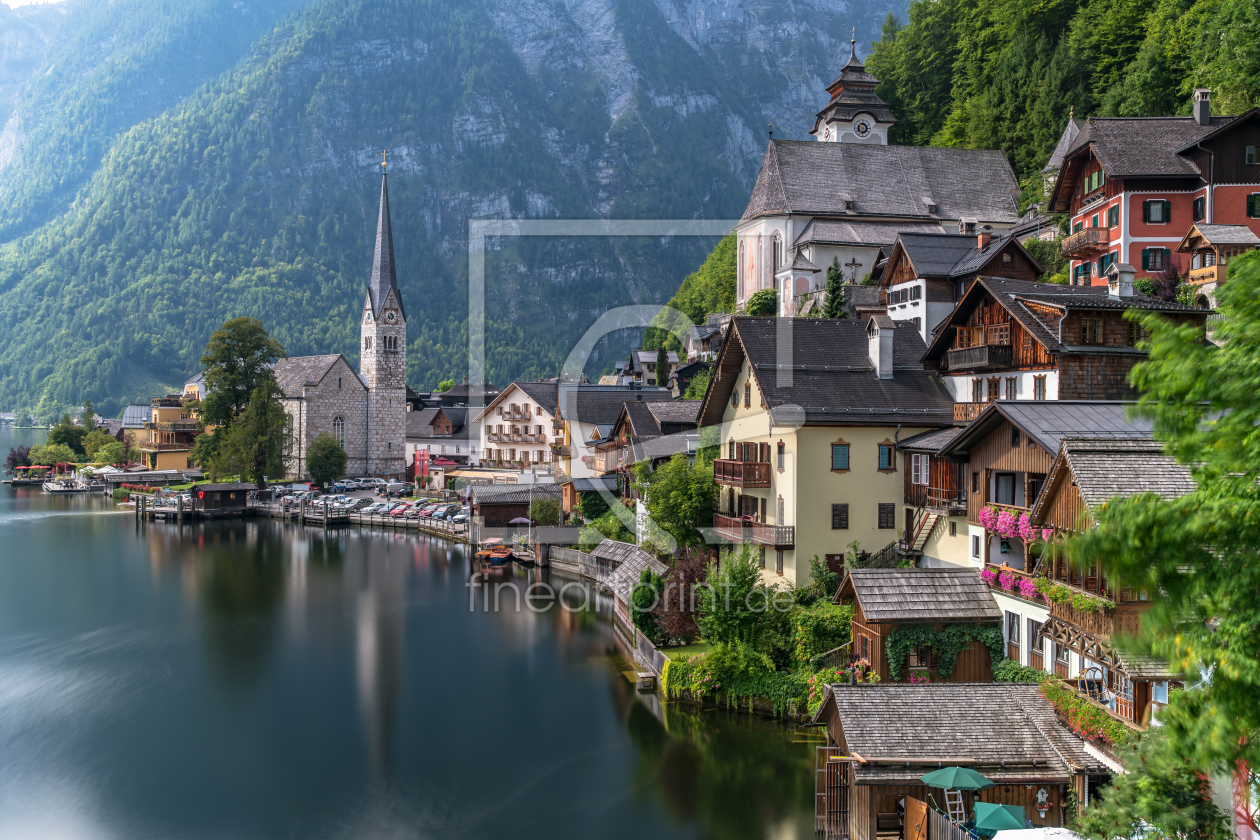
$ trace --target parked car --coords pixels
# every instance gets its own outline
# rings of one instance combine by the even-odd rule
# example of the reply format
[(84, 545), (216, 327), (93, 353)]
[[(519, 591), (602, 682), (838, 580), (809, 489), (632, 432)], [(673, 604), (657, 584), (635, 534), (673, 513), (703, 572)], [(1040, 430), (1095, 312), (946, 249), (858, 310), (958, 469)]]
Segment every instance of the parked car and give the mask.
[(373, 504), (370, 499), (363, 497), (359, 497), (357, 498), (353, 498), (347, 501), (344, 506), (348, 511), (364, 510)]
[(452, 523), (459, 524), (466, 523), (468, 520), (468, 511), (461, 509), (452, 516), (450, 520)]
[(389, 512), (389, 515), (399, 517), (406, 516), (413, 506), (406, 503), (396, 504)]

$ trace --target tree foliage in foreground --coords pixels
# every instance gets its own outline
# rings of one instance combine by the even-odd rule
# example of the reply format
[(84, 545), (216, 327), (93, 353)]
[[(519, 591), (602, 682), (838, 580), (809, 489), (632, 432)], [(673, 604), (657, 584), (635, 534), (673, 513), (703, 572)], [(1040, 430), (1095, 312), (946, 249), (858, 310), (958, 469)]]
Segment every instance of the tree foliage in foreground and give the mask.
[[(243, 413), (229, 426), (218, 428), (213, 437), (219, 439), (211, 462), (213, 476), (237, 475), (256, 484), (261, 490), (264, 486), (264, 477), (277, 478), (286, 474), (286, 454), (289, 450), (292, 430), (290, 417), (278, 400), (279, 388), (271, 377), (263, 377), (255, 389)], [(203, 453), (205, 445), (197, 446), (204, 434), (194, 441), (194, 452)], [(344, 473), (344, 451), (342, 469)]]
[(252, 397), (264, 380), (274, 380), (272, 365), (285, 356), (284, 348), (270, 336), (261, 321), (253, 318), (240, 317), (228, 320), (211, 335), (200, 361), (204, 368), (207, 395), (200, 407), (200, 419), (209, 426), (227, 426), (232, 424), (237, 414), (245, 410)]
[(313, 481), (320, 486), (325, 486), (345, 475), (347, 460), (347, 453), (335, 437), (331, 433), (325, 432), (317, 436), (311, 443), (307, 451), (307, 469)]
[[(686, 455), (677, 454), (654, 470), (646, 460), (635, 465), (635, 476), (650, 517), (656, 527), (668, 533), (677, 546), (703, 546), (705, 541), (698, 528), (711, 526), (713, 512), (718, 500), (718, 490), (713, 478), (712, 464), (698, 460), (693, 464)], [(648, 533), (645, 538), (663, 549), (667, 541)]]
[[(1190, 678), (1191, 688), (1172, 693), (1168, 707), (1160, 712), (1161, 732), (1167, 740), (1167, 759), (1153, 760), (1164, 753), (1147, 753), (1126, 780), (1132, 792), (1111, 798), (1110, 818), (1136, 825), (1139, 819), (1175, 837), (1198, 835), (1180, 834), (1185, 808), (1166, 803), (1158, 792), (1170, 765), (1180, 772), (1230, 776), (1240, 764), (1260, 768), (1260, 636), (1256, 632), (1256, 607), (1260, 598), (1260, 454), (1260, 404), (1254, 396), (1260, 389), (1260, 258), (1259, 254), (1231, 262), (1229, 283), (1218, 292), (1224, 319), (1215, 333), (1223, 346), (1207, 345), (1193, 325), (1174, 327), (1154, 313), (1129, 313), (1149, 331), (1149, 360), (1135, 366), (1130, 378), (1142, 393), (1135, 412), (1154, 421), (1155, 434), (1181, 463), (1192, 465), (1196, 489), (1183, 498), (1164, 500), (1150, 493), (1111, 501), (1096, 515), (1098, 527), (1077, 537), (1068, 545), (1073, 562), (1086, 565), (1100, 558), (1109, 578), (1135, 589), (1158, 594), (1142, 621), (1145, 644)], [(1253, 799), (1259, 792), (1253, 773), (1250, 779)]]

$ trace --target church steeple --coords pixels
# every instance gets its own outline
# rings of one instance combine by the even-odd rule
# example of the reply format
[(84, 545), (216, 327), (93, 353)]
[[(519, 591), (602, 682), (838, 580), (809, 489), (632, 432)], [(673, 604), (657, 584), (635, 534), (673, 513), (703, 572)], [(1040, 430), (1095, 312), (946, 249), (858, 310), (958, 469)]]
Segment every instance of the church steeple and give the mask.
[(887, 130), (896, 120), (888, 106), (874, 91), (880, 80), (867, 71), (863, 63), (856, 55), (855, 29), (851, 36), (849, 57), (836, 78), (827, 88), (830, 100), (827, 106), (816, 115), (814, 126), (810, 133), (821, 141), (887, 144)]
[(398, 307), (404, 319), (406, 317), (401, 294), (398, 288), (394, 256), (387, 179), (387, 174), (382, 170), (382, 177), (377, 231), (368, 294), (374, 317), (379, 317), (389, 292), (393, 290)]

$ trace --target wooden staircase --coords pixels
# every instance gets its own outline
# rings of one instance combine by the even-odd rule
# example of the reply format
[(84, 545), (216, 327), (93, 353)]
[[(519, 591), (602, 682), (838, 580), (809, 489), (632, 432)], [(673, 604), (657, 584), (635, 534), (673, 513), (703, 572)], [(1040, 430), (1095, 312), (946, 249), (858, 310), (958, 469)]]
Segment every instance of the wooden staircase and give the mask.
[(934, 531), (939, 521), (943, 518), (941, 514), (926, 512), (924, 516), (919, 520), (918, 525), (912, 539), (907, 541), (908, 550), (917, 553), (921, 553), (927, 541)]

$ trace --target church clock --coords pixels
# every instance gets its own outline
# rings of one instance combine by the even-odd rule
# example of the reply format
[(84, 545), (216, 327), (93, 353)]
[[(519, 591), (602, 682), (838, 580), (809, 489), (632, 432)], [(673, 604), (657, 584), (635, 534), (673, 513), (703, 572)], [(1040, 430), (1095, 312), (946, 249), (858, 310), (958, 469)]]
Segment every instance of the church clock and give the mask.
[(854, 123), (853, 130), (857, 137), (861, 138), (865, 138), (870, 135), (872, 126), (866, 119), (860, 119)]
[(384, 320), (386, 324), (392, 325), (398, 323), (398, 316), (397, 312), (390, 310), (385, 313)]

